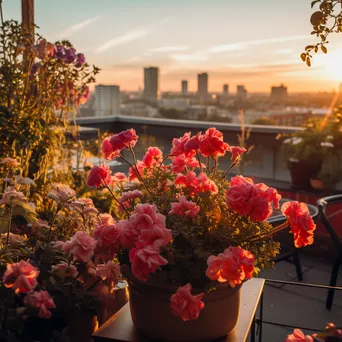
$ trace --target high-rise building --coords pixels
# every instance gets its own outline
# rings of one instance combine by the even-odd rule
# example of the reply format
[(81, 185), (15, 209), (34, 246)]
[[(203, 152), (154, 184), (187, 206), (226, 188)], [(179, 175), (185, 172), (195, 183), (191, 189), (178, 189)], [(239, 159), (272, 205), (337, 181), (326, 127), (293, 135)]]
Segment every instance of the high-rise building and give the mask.
[(244, 85), (237, 85), (237, 91), (236, 96), (241, 100), (246, 100), (247, 98), (247, 91)]
[(208, 98), (208, 74), (206, 73), (200, 73), (202, 74), (198, 74), (198, 94), (200, 102), (200, 104), (203, 104)]
[(186, 80), (182, 80), (181, 83), (182, 94), (185, 95), (188, 93), (188, 81)]
[(229, 92), (229, 85), (228, 84), (224, 84), (223, 87), (223, 92), (224, 94), (228, 94)]
[(100, 85), (95, 85), (95, 115), (98, 116), (112, 115), (116, 115), (120, 114), (120, 87), (116, 85)]
[(156, 104), (158, 100), (158, 87), (159, 69), (156, 67), (146, 67), (148, 68), (144, 68), (144, 97), (145, 101), (151, 104)]
[(275, 103), (283, 102), (287, 99), (288, 93), (287, 86), (286, 88), (283, 84), (279, 86), (272, 86), (271, 91), (270, 98), (272, 102), (277, 102)]

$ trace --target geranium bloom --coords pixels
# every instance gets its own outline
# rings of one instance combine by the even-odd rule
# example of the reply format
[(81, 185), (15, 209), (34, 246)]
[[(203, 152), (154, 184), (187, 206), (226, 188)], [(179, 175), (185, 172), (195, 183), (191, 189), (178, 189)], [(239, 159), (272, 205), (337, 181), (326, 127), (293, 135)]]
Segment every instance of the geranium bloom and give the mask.
[(246, 149), (242, 147), (236, 146), (230, 146), (230, 149), (229, 149), (232, 155), (231, 158), (232, 163), (236, 163), (240, 158), (241, 155), (245, 152), (246, 152)]
[(73, 63), (76, 58), (76, 49), (72, 48), (68, 48), (70, 49), (65, 49), (65, 51), (64, 58), (63, 58), (65, 62), (66, 63), (68, 64)]
[(120, 220), (117, 224), (118, 229), (119, 227), (120, 233), (120, 243), (123, 247), (127, 249), (131, 249), (135, 244), (138, 240), (139, 234), (139, 232), (131, 222), (127, 220)]
[(285, 341), (286, 342), (314, 342), (314, 338), (308, 335), (304, 336), (306, 335), (299, 329), (295, 329), (293, 333), (294, 334), (289, 335)]
[(5, 272), (3, 277), (3, 281), (4, 285), (8, 288), (12, 288), (17, 293), (28, 293), (32, 291), (37, 285), (37, 278), (39, 274), (39, 270), (28, 262), (23, 260), (18, 263), (8, 264)]
[(119, 172), (116, 172), (111, 178), (111, 183), (112, 185), (116, 185), (117, 183), (124, 182), (128, 182), (129, 180), (127, 176), (123, 173)]
[(306, 204), (302, 202), (293, 201), (291, 202), (287, 202), (282, 205), (281, 210), (286, 217), (290, 225), (291, 231), (294, 236), (294, 243), (297, 248), (302, 247), (309, 245), (313, 243), (314, 230), (316, 229), (316, 225), (311, 217), (309, 210)]
[(150, 273), (154, 273), (159, 267), (167, 264), (168, 262), (167, 260), (160, 256), (159, 252), (151, 246), (147, 246), (139, 249), (135, 248), (131, 249), (129, 253), (129, 259), (132, 265), (131, 264), (132, 271), (136, 278), (142, 281), (147, 281)]
[(139, 179), (138, 172), (142, 178), (148, 177), (148, 176), (152, 175), (152, 169), (149, 169), (145, 164), (143, 161), (138, 160), (136, 166), (130, 167), (128, 172), (130, 181), (135, 180), (139, 180)]
[(4, 164), (10, 167), (17, 167), (21, 164), (14, 158), (7, 157), (2, 159), (1, 158), (0, 164)]
[(120, 156), (120, 151), (116, 150), (114, 151), (113, 147), (110, 141), (111, 137), (107, 137), (103, 140), (102, 145), (102, 151), (105, 158), (105, 159), (110, 160), (114, 159), (116, 157)]
[(207, 157), (211, 156), (215, 157), (219, 156), (223, 156), (230, 147), (229, 144), (228, 144), (223, 141), (223, 134), (215, 128), (209, 128), (205, 133), (205, 134), (201, 136), (200, 149), (200, 151), (202, 155)]
[(184, 286), (178, 288), (176, 293), (172, 295), (170, 300), (171, 304), (171, 310), (173, 314), (180, 317), (184, 321), (195, 320), (199, 317), (200, 311), (204, 308), (204, 304), (202, 300), (204, 293), (201, 293), (196, 295), (192, 295), (191, 292), (192, 288), (189, 283)]
[(280, 196), (275, 189), (267, 187), (264, 183), (255, 184), (250, 178), (246, 178), (242, 176), (236, 176), (231, 180), (229, 189), (226, 192), (226, 202), (228, 206), (240, 215), (249, 216), (254, 221), (265, 221), (272, 213), (274, 208), (278, 208), (279, 204)]
[(138, 190), (134, 190), (132, 191), (128, 191), (123, 193), (123, 194), (119, 199), (120, 204), (118, 210), (119, 208), (119, 212), (124, 212), (124, 208), (129, 208), (134, 201), (138, 198), (141, 199), (143, 196), (142, 192)]
[(189, 156), (190, 155), (194, 155), (196, 152), (196, 150), (199, 150), (202, 136), (201, 135), (201, 131), (194, 136), (192, 137), (185, 143), (184, 147), (184, 151), (185, 155)]
[(34, 48), (36, 54), (39, 59), (43, 60), (49, 57), (53, 57), (54, 56), (56, 52), (56, 48), (53, 44), (48, 42), (44, 39), (43, 39), (39, 41), (39, 42)]
[(217, 256), (210, 256), (207, 261), (208, 266), (206, 272), (207, 277), (213, 280), (217, 280), (220, 282), (229, 282), (230, 286), (234, 288), (238, 284), (240, 284), (244, 281), (249, 279), (253, 276), (254, 270), (254, 256), (250, 252), (239, 247), (233, 247), (231, 246)]
[(72, 199), (76, 194), (74, 190), (70, 189), (70, 187), (64, 184), (59, 183), (55, 183), (51, 185), (53, 189), (48, 193), (48, 196), (55, 200), (56, 202), (61, 203), (65, 203), (71, 201)]
[(53, 315), (49, 309), (51, 309), (56, 308), (55, 304), (48, 291), (42, 290), (41, 291), (37, 291), (29, 294), (25, 297), (24, 302), (24, 303), (29, 305), (34, 308), (38, 308), (39, 310), (39, 317), (44, 318), (49, 318)]
[(64, 243), (63, 248), (64, 251), (69, 253), (73, 256), (75, 260), (77, 260), (85, 262), (89, 261), (94, 254), (94, 250), (96, 245), (96, 241), (85, 231), (77, 231), (72, 238), (68, 241)]
[(65, 262), (60, 262), (60, 263), (51, 267), (52, 268), (52, 272), (53, 274), (58, 276), (58, 277), (63, 279), (67, 277), (76, 277), (78, 273), (77, 268), (73, 265), (69, 264)]
[(157, 147), (149, 147), (146, 152), (143, 158), (143, 161), (146, 166), (146, 167), (150, 168), (152, 167), (159, 166), (163, 160), (163, 154), (161, 150)]
[(115, 222), (114, 218), (109, 214), (107, 213), (104, 213), (100, 214), (100, 219), (102, 224), (108, 224), (106, 225), (112, 224), (116, 223)]
[(171, 203), (171, 208), (172, 208), (169, 213), (169, 215), (175, 214), (174, 215), (184, 216), (195, 217), (198, 213), (200, 209), (200, 207), (195, 203), (191, 201), (187, 201), (186, 197), (182, 194), (179, 198), (179, 202), (177, 203)]
[(210, 180), (206, 174), (202, 172), (197, 178), (196, 173), (192, 171), (188, 171), (186, 175), (182, 174), (179, 174), (176, 179), (175, 182), (176, 185), (180, 185), (187, 189), (189, 191), (190, 195), (193, 195), (199, 192), (204, 192), (208, 191), (214, 194), (218, 193), (218, 189), (214, 181)]
[(186, 133), (181, 137), (177, 139), (178, 138), (174, 138), (172, 141), (171, 155), (173, 156), (177, 156), (184, 153), (185, 144), (190, 140), (191, 133), (189, 132), (187, 133)]
[(97, 245), (99, 246), (110, 247), (118, 247), (118, 240), (120, 235), (120, 231), (116, 224), (109, 224), (111, 225), (104, 224), (100, 224), (102, 225), (97, 225), (94, 230), (94, 237), (97, 241)]
[(112, 284), (116, 284), (118, 279), (120, 276), (120, 265), (116, 263), (114, 263), (110, 260), (105, 264), (98, 264), (96, 267), (96, 275), (102, 279), (102, 280), (106, 280), (110, 283)]
[(193, 157), (192, 156), (188, 157), (184, 154), (181, 154), (172, 160), (172, 166), (171, 170), (176, 173), (180, 173), (181, 172), (187, 167), (192, 169), (193, 168), (199, 167), (200, 165), (197, 159)]
[(83, 53), (78, 53), (76, 57), (76, 62), (75, 66), (78, 68), (79, 68), (85, 63), (86, 59)]
[(104, 183), (109, 184), (111, 180), (111, 171), (108, 166), (109, 165), (103, 164), (100, 166), (93, 166), (88, 176), (87, 183), (88, 187), (100, 187)]
[(19, 192), (12, 187), (7, 187), (5, 192), (2, 195), (2, 197), (0, 201), (0, 204), (6, 204), (12, 206), (19, 205), (22, 203), (27, 203), (28, 201), (24, 194), (21, 192)]

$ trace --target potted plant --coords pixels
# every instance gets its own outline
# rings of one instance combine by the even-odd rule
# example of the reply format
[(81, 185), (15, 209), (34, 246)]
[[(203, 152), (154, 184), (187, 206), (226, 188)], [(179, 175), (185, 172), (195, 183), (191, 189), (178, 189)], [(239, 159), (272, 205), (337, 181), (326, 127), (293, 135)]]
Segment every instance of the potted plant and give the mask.
[[(41, 219), (32, 200), (33, 180), (22, 176), (20, 163), (16, 159), (7, 157), (0, 161), (5, 175), (3, 179), (3, 189), (0, 199), (0, 321), (1, 325), (0, 336), (6, 340), (11, 336), (19, 340), (32, 341), (50, 341), (55, 330), (62, 331), (63, 342), (68, 337), (73, 341), (85, 342), (91, 340), (91, 336), (97, 326), (97, 317), (107, 317), (106, 310), (119, 309), (115, 302), (115, 292), (120, 286), (120, 266), (114, 258), (116, 251), (114, 218), (108, 214), (100, 214), (90, 198), (77, 198), (75, 191), (63, 184), (53, 184), (49, 192), (43, 199), (51, 211), (42, 213), (47, 220)], [(70, 332), (64, 332), (65, 327)]]
[(283, 148), (290, 172), (293, 186), (301, 188), (317, 188), (321, 189), (325, 187), (324, 179), (331, 189), (339, 180), (339, 168), (335, 169), (332, 165), (339, 162), (341, 157), (342, 147), (340, 140), (341, 132), (341, 108), (337, 108), (333, 113), (322, 119), (312, 119), (308, 121), (303, 129), (289, 137), (285, 136), (283, 143)]
[[(123, 186), (117, 193), (110, 188), (111, 178), (109, 168), (105, 165), (92, 167), (88, 177), (89, 187), (108, 188), (119, 207), (119, 212), (112, 241), (117, 243), (117, 256), (123, 276), (129, 283), (131, 314), (135, 327), (147, 336), (160, 340), (183, 341), (187, 340), (202, 341), (214, 340), (225, 335), (235, 327), (239, 312), (240, 289), (244, 282), (257, 275), (260, 269), (272, 265), (272, 261), (279, 252), (279, 244), (273, 240), (272, 236), (290, 225), (296, 248), (312, 244), (315, 225), (311, 218), (306, 204), (297, 202), (285, 203), (281, 209), (288, 221), (277, 227), (273, 227), (265, 221), (279, 205), (280, 196), (276, 190), (261, 183), (255, 184), (252, 179), (239, 175), (227, 181), (228, 174), (239, 162), (241, 154), (245, 152), (244, 148), (230, 145), (223, 140), (223, 134), (213, 127), (204, 132), (193, 135), (186, 133), (178, 139), (173, 139), (171, 153), (165, 157), (159, 147), (149, 147), (142, 160), (137, 160), (133, 149), (139, 139), (133, 128), (105, 138), (102, 147), (105, 157), (110, 160), (117, 157), (129, 165), (129, 180), (136, 183), (136, 190), (125, 191)], [(219, 170), (219, 159), (228, 155), (231, 160), (231, 166), (226, 172)], [(122, 154), (127, 149), (131, 155), (131, 160)]]

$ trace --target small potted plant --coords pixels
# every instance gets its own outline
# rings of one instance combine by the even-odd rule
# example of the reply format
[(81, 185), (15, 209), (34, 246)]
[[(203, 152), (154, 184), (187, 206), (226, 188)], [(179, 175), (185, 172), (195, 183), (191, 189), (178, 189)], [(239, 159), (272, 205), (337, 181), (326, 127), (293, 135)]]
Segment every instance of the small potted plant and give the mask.
[[(279, 243), (273, 240), (273, 235), (289, 226), (297, 248), (312, 244), (315, 226), (305, 203), (292, 202), (283, 204), (281, 209), (288, 220), (275, 228), (267, 223), (267, 219), (279, 205), (280, 196), (276, 190), (261, 183), (255, 184), (252, 179), (239, 175), (227, 181), (228, 173), (239, 163), (241, 154), (245, 152), (244, 148), (230, 145), (224, 141), (223, 134), (214, 128), (210, 128), (204, 133), (185, 133), (182, 137), (173, 139), (171, 152), (166, 157), (158, 147), (149, 147), (142, 160), (137, 160), (133, 149), (139, 139), (133, 128), (103, 139), (102, 151), (108, 160), (118, 158), (129, 165), (128, 179), (136, 184), (136, 190), (125, 191), (124, 188), (113, 191), (110, 186), (111, 178), (109, 168), (105, 165), (92, 167), (88, 177), (88, 186), (109, 189), (118, 206), (119, 211), (112, 240), (116, 245), (116, 256), (121, 266), (121, 272), (129, 284), (131, 313), (134, 325), (138, 330), (151, 338), (167, 341), (210, 341), (225, 335), (235, 327), (239, 312), (240, 289), (244, 282), (257, 275), (260, 269), (272, 265), (274, 257), (279, 253)], [(231, 164), (228, 170), (219, 170), (219, 162), (222, 157), (230, 158)], [(131, 158), (123, 155), (124, 149), (129, 151)]]

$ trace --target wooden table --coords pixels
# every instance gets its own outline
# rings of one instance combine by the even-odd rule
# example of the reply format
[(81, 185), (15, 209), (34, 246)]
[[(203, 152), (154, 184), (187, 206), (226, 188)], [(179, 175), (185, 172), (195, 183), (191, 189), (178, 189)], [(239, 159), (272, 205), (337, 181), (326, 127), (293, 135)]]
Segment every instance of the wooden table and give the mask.
[[(253, 278), (245, 283), (242, 288), (239, 319), (235, 328), (229, 335), (216, 341), (217, 342), (245, 342), (251, 330), (252, 342), (255, 338), (255, 314), (263, 291), (265, 279), (261, 279)], [(151, 339), (141, 335), (135, 329), (132, 322), (130, 312), (129, 303), (128, 303), (114, 315), (103, 325), (97, 330), (93, 336), (94, 342), (101, 342), (105, 341), (110, 342), (151, 342)]]

